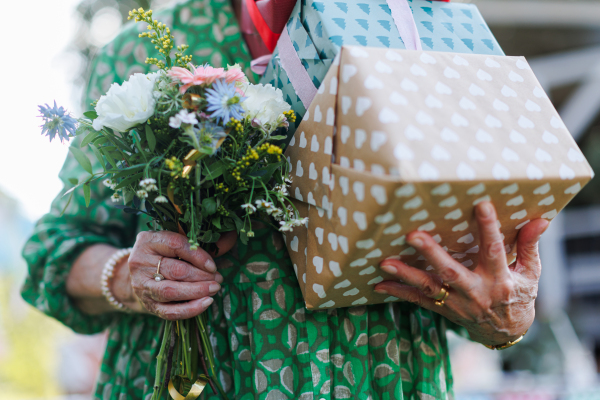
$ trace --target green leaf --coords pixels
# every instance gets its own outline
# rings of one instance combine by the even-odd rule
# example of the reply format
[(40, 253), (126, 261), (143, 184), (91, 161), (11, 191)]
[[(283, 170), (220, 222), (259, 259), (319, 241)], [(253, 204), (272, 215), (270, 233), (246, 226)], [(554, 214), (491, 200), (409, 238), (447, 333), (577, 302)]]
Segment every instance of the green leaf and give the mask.
[[(70, 195), (68, 200), (61, 212), (60, 216), (61, 218), (64, 214), (66, 210), (70, 204), (72, 200), (73, 196), (73, 194), (72, 190), (75, 188), (71, 189), (71, 194)], [(66, 195), (68, 192), (64, 194)]]
[(68, 179), (70, 183), (74, 185), (78, 185), (79, 182), (77, 178), (70, 178)]
[(101, 165), (106, 172), (107, 169), (104, 160), (103, 156), (97, 148), (97, 147), (93, 145), (89, 147), (91, 148), (93, 153), (97, 160)]
[(86, 206), (87, 207), (89, 207), (91, 196), (91, 191), (89, 183), (87, 183), (83, 185), (83, 189)]
[(212, 198), (207, 198), (203, 199), (202, 204), (202, 214), (206, 216), (211, 215), (215, 213), (217, 209), (217, 203), (215, 199), (211, 197)]
[(96, 131), (90, 131), (90, 132), (82, 141), (80, 145), (80, 148), (82, 148), (86, 146), (94, 139), (98, 136), (100, 132)]
[(279, 162), (277, 163), (268, 165), (267, 167), (260, 170), (254, 172), (249, 175), (253, 176), (260, 177), (261, 180), (266, 184), (271, 178), (275, 171), (281, 168), (282, 164)]
[(93, 174), (92, 170), (92, 166), (90, 161), (83, 151), (72, 146), (69, 149), (82, 168), (91, 174)]
[(240, 232), (239, 237), (242, 244), (246, 245), (248, 243), (248, 239), (247, 232)]
[(124, 204), (128, 204), (132, 201), (134, 197), (134, 193), (130, 191), (124, 191), (124, 196), (123, 194), (124, 200)]
[(236, 230), (239, 232), (243, 229), (244, 225), (244, 221), (237, 215), (233, 213), (230, 213), (230, 217), (232, 218), (235, 223), (236, 227)]
[(141, 180), (142, 176), (142, 172), (135, 174), (119, 183), (116, 187), (116, 189), (119, 189), (124, 187), (128, 185), (135, 184)]
[(270, 136), (269, 139), (274, 140), (282, 140), (287, 139), (287, 136), (285, 135), (273, 135), (275, 136)]
[(156, 138), (151, 127), (147, 124), (145, 128), (146, 137), (148, 144), (148, 146), (151, 152), (155, 152), (154, 151), (156, 144)]
[(220, 217), (217, 217), (212, 219), (212, 223), (216, 228), (220, 230), (222, 228), (221, 226), (221, 222)]
[(209, 179), (215, 179), (220, 176), (226, 171), (227, 167), (227, 162), (220, 160), (222, 161), (218, 161), (211, 164), (205, 168), (204, 175)]
[(92, 120), (96, 119), (98, 116), (97, 112), (95, 111), (88, 111), (83, 113), (84, 116), (89, 119)]
[(104, 155), (113, 168), (118, 169), (117, 165), (115, 161), (110, 154), (110, 152), (104, 151), (102, 147), (100, 150)]

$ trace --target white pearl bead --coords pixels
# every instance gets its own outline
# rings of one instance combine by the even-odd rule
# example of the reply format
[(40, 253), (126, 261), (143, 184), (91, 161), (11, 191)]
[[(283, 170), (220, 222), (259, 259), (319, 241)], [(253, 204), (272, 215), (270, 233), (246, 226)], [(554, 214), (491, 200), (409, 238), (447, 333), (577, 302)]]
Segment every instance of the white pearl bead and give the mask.
[(155, 276), (155, 281), (160, 282), (161, 280), (161, 278), (157, 276), (156, 278)]

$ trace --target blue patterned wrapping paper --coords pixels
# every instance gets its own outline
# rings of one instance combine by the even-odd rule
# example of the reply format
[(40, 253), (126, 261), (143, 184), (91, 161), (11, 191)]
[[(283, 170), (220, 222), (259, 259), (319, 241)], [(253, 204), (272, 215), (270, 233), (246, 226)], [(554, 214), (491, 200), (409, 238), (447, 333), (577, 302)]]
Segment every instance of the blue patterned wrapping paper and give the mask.
[[(335, 56), (339, 53), (341, 44), (406, 49), (396, 26), (386, 0), (346, 0), (342, 1), (326, 0), (299, 0), (296, 5), (286, 26), (291, 40), (302, 63), (318, 89)], [(475, 5), (469, 4), (414, 0), (408, 0), (420, 35), (423, 50), (496, 55), (505, 55)], [(276, 48), (261, 83), (269, 83), (282, 90), (286, 101), (291, 104), (298, 117), (295, 124), (291, 124), (288, 134), (288, 140), (292, 137), (306, 110), (280, 63), (279, 48)]]

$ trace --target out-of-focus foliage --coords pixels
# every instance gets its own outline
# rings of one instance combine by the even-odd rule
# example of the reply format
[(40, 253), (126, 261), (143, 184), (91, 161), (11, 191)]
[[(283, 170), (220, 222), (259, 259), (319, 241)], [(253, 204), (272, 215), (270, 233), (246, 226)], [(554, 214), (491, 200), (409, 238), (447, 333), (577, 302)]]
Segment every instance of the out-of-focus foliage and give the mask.
[(127, 18), (130, 10), (141, 7), (145, 9), (152, 8), (156, 10), (172, 1), (171, 0), (82, 0), (76, 8), (76, 16), (79, 20), (79, 25), (73, 38), (69, 50), (73, 53), (72, 61), (77, 65), (73, 72), (73, 83), (79, 97), (87, 83), (90, 74), (89, 65), (97, 50), (109, 42), (119, 31), (122, 25), (127, 22)]

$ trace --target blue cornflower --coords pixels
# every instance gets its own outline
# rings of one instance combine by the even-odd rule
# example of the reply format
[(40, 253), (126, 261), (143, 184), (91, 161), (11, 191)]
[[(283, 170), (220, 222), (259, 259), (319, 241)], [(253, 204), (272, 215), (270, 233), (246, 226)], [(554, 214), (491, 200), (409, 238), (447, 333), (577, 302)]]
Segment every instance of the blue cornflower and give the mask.
[(207, 111), (212, 112), (211, 117), (216, 118), (218, 123), (219, 121), (227, 123), (232, 118), (240, 120), (244, 111), (240, 103), (246, 99), (246, 98), (237, 93), (235, 83), (227, 83), (225, 79), (216, 80), (211, 89), (206, 90), (207, 94), (206, 99), (208, 103)]
[(214, 150), (218, 150), (218, 147), (220, 144), (221, 139), (227, 136), (227, 134), (222, 126), (213, 123), (207, 122), (198, 124), (199, 128), (194, 128), (194, 132), (196, 135), (201, 146), (212, 148)]
[(71, 116), (63, 107), (57, 107), (56, 102), (54, 102), (54, 107), (50, 107), (47, 103), (45, 106), (38, 106), (41, 114), (40, 117), (44, 120), (44, 124), (42, 126), (42, 135), (48, 136), (51, 142), (57, 134), (60, 141), (68, 141), (70, 137), (75, 136), (75, 132), (77, 128), (77, 120)]

